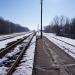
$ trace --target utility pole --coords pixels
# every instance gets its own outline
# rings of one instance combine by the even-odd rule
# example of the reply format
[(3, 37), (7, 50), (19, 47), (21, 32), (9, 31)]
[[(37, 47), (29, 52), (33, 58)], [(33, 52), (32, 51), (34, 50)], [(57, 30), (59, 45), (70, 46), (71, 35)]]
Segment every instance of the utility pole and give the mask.
[(41, 0), (41, 39), (42, 37), (42, 12), (43, 0)]

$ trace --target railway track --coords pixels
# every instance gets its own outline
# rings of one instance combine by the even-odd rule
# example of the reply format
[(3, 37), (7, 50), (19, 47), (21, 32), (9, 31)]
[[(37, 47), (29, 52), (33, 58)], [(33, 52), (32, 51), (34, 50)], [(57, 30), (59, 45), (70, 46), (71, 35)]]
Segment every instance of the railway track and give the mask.
[(24, 37), (16, 41), (11, 43), (11, 45), (7, 46), (7, 47), (0, 50), (0, 58), (2, 58), (7, 52), (11, 51), (12, 47), (13, 48), (24, 40), (28, 38), (31, 34), (29, 35)]
[[(24, 38), (23, 42), (21, 44), (20, 51), (16, 53), (16, 54), (9, 58), (8, 63), (7, 61), (8, 64), (4, 65), (6, 64), (2, 65), (8, 67), (8, 69), (7, 69), (5, 74), (2, 75), (12, 75), (13, 72), (18, 65), (23, 56), (23, 55), (26, 51), (30, 44), (35, 34), (36, 33), (33, 33)], [(11, 59), (11, 63), (10, 61)], [(22, 46), (22, 44), (23, 44), (23, 45)], [(13, 59), (13, 57), (14, 57), (14, 58)]]
[(22, 34), (17, 34), (16, 36), (16, 34), (12, 36), (9, 36), (0, 38), (0, 41), (2, 41), (13, 38), (18, 36), (25, 35), (24, 33)]
[(22, 50), (18, 56), (15, 61), (9, 69), (6, 75), (11, 75), (15, 68), (19, 63), (20, 60), (22, 59), (23, 55), (29, 46), (31, 41), (33, 38), (35, 34), (33, 34), (30, 39), (27, 43), (26, 45)]

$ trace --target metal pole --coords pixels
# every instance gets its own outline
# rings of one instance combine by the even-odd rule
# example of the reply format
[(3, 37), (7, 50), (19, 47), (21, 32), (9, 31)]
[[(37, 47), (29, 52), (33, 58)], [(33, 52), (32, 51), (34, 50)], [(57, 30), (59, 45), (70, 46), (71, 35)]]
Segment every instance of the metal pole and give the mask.
[(42, 10), (43, 0), (41, 0), (41, 39), (42, 37)]

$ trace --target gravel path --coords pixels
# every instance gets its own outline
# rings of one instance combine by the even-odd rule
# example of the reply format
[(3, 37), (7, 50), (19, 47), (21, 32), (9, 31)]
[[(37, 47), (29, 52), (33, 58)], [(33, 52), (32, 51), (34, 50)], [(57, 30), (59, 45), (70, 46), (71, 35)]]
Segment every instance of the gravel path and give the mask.
[(39, 39), (41, 38), (37, 39), (36, 46), (36, 51), (35, 55), (34, 64), (33, 75), (75, 75), (75, 59), (74, 59), (69, 55), (57, 46), (46, 38), (47, 37), (43, 37), (43, 39)]

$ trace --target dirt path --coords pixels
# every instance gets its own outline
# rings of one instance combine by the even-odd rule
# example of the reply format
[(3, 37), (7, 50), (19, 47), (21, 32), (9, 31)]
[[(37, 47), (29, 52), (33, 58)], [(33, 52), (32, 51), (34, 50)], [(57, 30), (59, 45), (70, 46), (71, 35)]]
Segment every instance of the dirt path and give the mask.
[(36, 48), (36, 52), (35, 56), (34, 65), (33, 75), (75, 75), (75, 61), (72, 57), (67, 54), (61, 49), (53, 43), (46, 38), (44, 36), (43, 39), (38, 39), (36, 45), (37, 45)]

